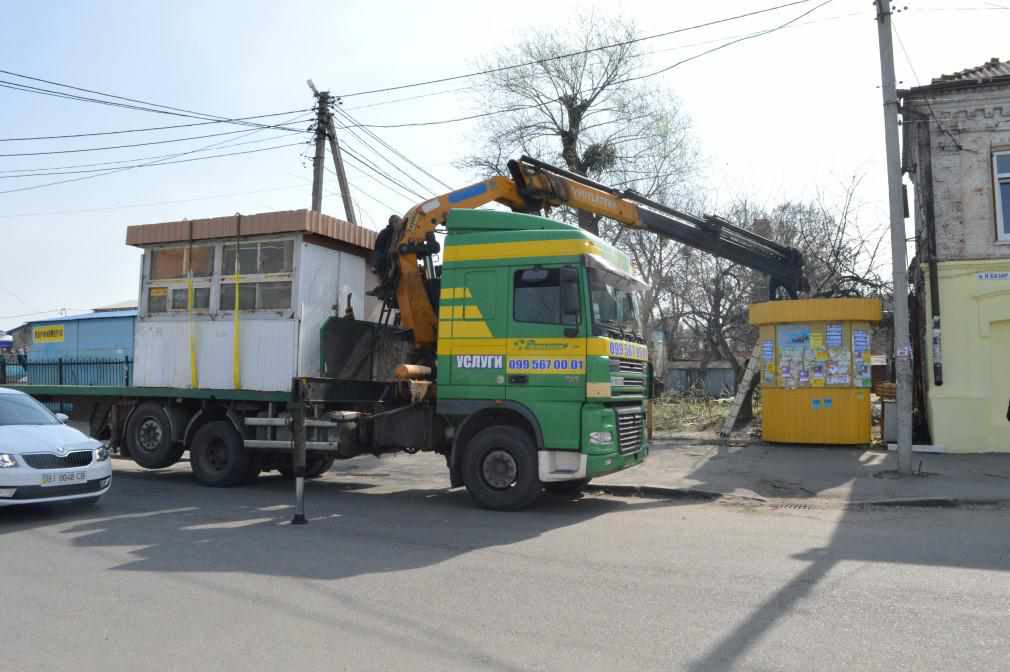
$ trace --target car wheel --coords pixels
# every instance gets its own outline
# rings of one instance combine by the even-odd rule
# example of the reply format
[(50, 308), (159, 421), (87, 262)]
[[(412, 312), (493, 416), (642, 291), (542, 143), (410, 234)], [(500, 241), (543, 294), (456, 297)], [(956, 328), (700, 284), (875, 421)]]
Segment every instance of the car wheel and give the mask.
[(126, 445), (131, 458), (140, 466), (151, 469), (165, 468), (176, 463), (184, 451), (184, 446), (172, 440), (171, 425), (168, 416), (159, 403), (143, 403), (131, 414), (126, 430)]
[(197, 480), (202, 484), (214, 487), (229, 487), (245, 483), (259, 473), (259, 464), (255, 456), (245, 449), (242, 438), (231, 423), (226, 420), (215, 420), (203, 425), (195, 434), (190, 445), (190, 466)]
[(477, 504), (485, 508), (496, 510), (518, 510), (528, 507), (538, 498), (542, 487), (539, 477), (536, 447), (528, 433), (511, 426), (492, 426), (477, 433), (466, 445), (463, 460), (463, 480), (468, 491)]
[(546, 483), (544, 487), (546, 491), (552, 494), (567, 495), (575, 495), (582, 491), (591, 480), (590, 478), (584, 478), (575, 480), (552, 482)]

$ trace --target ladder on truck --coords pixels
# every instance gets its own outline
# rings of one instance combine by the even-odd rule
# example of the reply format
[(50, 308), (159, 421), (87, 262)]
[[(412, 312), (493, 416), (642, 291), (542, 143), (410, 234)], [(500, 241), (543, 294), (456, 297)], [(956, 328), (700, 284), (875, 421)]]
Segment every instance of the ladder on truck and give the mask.
[(758, 379), (759, 365), (761, 358), (761, 348), (759, 342), (754, 347), (743, 376), (738, 386), (737, 392), (732, 405), (724, 420), (719, 436), (725, 446), (728, 441), (737, 421), (745, 399), (754, 387)]

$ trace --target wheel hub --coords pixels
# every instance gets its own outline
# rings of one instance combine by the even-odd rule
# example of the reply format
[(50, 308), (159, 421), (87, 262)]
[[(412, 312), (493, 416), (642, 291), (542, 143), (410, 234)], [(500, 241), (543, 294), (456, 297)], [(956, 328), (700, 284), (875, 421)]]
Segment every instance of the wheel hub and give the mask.
[(156, 450), (161, 443), (163, 434), (161, 424), (153, 418), (146, 418), (141, 424), (138, 432), (137, 443), (140, 448), (148, 452), (152, 452)]
[(228, 466), (228, 455), (223, 441), (216, 440), (209, 443), (205, 452), (206, 458), (206, 462), (210, 468), (216, 471), (222, 471)]
[(482, 463), (482, 476), (489, 487), (496, 490), (504, 490), (510, 488), (516, 483), (518, 475), (518, 466), (513, 456), (505, 450), (497, 449), (489, 452), (485, 457)]

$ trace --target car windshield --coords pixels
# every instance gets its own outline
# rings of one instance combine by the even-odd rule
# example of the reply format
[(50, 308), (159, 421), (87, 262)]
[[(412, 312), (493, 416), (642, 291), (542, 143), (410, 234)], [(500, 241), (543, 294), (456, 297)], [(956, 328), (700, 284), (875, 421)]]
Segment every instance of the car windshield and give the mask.
[(44, 406), (29, 396), (18, 394), (0, 394), (0, 426), (29, 425), (49, 425), (60, 424), (55, 416)]
[(615, 327), (638, 334), (639, 325), (638, 297), (632, 282), (618, 275), (596, 268), (588, 268), (592, 304), (593, 322), (604, 326)]

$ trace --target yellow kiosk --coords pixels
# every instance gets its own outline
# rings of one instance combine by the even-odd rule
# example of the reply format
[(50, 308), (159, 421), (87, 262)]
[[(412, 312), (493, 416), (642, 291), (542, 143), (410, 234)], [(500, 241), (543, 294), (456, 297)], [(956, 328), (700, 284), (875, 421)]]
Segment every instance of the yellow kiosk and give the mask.
[(818, 444), (868, 444), (871, 440), (870, 390), (871, 386), (871, 342), (872, 324), (881, 320), (881, 304), (878, 299), (831, 298), (774, 301), (750, 305), (749, 321), (760, 328), (762, 401), (762, 437), (769, 442)]

